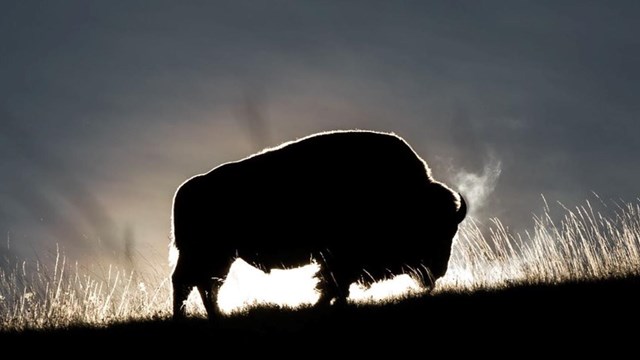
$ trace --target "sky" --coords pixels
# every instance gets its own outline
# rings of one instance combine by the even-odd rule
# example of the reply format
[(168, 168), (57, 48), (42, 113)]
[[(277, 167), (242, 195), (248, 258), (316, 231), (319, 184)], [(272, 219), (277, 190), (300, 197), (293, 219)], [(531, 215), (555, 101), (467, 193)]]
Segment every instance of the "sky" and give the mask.
[(0, 235), (0, 255), (39, 256), (58, 245), (70, 258), (104, 256), (150, 262), (166, 258), (173, 193), (185, 179), (228, 161), (237, 160), (263, 148), (320, 131), (355, 128), (394, 132), (404, 138), (431, 167), (435, 178), (464, 193), (474, 216), (482, 222), (495, 217), (517, 232), (533, 227), (532, 215), (541, 212), (545, 200), (575, 207), (597, 194), (603, 199), (634, 201), (639, 198), (640, 112), (640, 3), (636, 1), (70, 1), (0, 0)]

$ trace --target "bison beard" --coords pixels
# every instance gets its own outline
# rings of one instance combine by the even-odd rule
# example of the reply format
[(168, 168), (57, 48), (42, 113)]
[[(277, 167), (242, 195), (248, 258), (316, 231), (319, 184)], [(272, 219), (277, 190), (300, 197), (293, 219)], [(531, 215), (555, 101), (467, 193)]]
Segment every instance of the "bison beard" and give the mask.
[(215, 301), (221, 278), (226, 274), (236, 255), (248, 262), (269, 268), (300, 266), (315, 258), (321, 265), (321, 304), (329, 304), (332, 298), (343, 304), (347, 299), (349, 285), (360, 278), (364, 272), (378, 279), (390, 273), (399, 273), (410, 267), (418, 271), (429, 285), (445, 274), (450, 255), (452, 240), (466, 214), (466, 204), (461, 196), (433, 178), (427, 165), (404, 140), (395, 135), (368, 131), (338, 131), (316, 134), (266, 150), (239, 161), (223, 164), (204, 174), (195, 176), (183, 183), (175, 193), (172, 218), (173, 241), (179, 252), (178, 260), (172, 275), (174, 319), (185, 317), (184, 302), (194, 286), (198, 288), (210, 320), (220, 313)]

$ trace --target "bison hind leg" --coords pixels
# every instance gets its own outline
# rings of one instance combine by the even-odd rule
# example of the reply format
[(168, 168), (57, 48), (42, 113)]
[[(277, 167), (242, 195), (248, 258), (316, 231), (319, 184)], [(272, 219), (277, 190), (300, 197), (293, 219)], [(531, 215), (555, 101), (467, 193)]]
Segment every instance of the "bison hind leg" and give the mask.
[(209, 320), (212, 321), (221, 314), (220, 309), (217, 304), (217, 298), (218, 292), (220, 285), (218, 279), (210, 279), (202, 282), (200, 282), (197, 286), (202, 299), (203, 304), (206, 310)]
[(190, 267), (184, 257), (180, 257), (177, 263), (171, 278), (173, 287), (173, 319), (180, 320), (186, 318), (187, 312), (185, 303), (194, 287), (197, 287), (202, 297), (203, 303), (210, 318), (213, 314), (212, 309), (213, 301), (209, 300), (217, 298), (212, 294), (213, 286), (212, 280), (206, 280), (206, 276), (200, 275), (200, 273), (207, 273), (206, 269), (200, 268), (196, 268), (198, 275), (194, 276), (195, 271), (193, 266)]
[(187, 298), (193, 287), (193, 286), (178, 280), (174, 277), (172, 282), (173, 288), (173, 318), (176, 320), (180, 320), (186, 318), (186, 309), (185, 302)]

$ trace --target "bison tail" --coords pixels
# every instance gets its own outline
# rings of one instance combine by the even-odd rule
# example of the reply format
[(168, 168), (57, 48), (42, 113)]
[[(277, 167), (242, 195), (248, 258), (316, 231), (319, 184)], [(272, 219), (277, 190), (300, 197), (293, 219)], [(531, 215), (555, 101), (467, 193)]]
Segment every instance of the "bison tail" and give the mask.
[(168, 258), (169, 266), (174, 269), (177, 264), (179, 256), (179, 251), (173, 240), (169, 245)]

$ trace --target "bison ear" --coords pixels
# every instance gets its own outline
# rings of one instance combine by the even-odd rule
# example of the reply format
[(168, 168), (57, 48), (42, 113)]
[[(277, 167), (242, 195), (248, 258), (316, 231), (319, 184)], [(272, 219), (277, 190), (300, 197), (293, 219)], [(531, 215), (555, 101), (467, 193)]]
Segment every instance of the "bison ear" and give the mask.
[(457, 222), (458, 224), (462, 222), (466, 216), (467, 214), (467, 204), (463, 196), (459, 193), (458, 194), (458, 195), (460, 199), (460, 205), (457, 211)]

